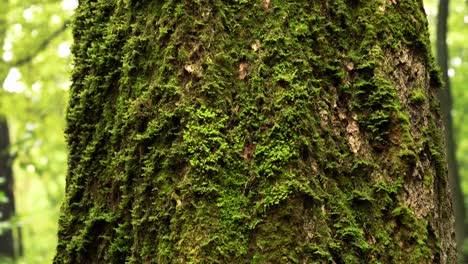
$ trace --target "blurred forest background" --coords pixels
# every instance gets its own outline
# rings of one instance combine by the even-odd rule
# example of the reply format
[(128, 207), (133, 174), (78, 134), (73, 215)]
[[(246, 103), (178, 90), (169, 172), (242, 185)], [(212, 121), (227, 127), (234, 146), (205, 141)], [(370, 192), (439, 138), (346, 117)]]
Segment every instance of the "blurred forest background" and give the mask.
[[(69, 75), (72, 66), (70, 52), (72, 37), (69, 25), (75, 8), (78, 4), (77, 0), (0, 0), (0, 71), (0, 163), (12, 165), (12, 170), (7, 166), (0, 165), (0, 255), (5, 254), (16, 257), (16, 261), (0, 256), (0, 263), (50, 263), (55, 252), (58, 214), (64, 191), (67, 159), (63, 133), (67, 92), (70, 86)], [(456, 154), (460, 179), (459, 185), (463, 193), (462, 203), (468, 206), (468, 122), (464, 122), (464, 118), (468, 116), (468, 49), (465, 41), (468, 34), (468, 9), (466, 0), (451, 0), (449, 8), (447, 43), (449, 56), (447, 74), (450, 79), (453, 106), (450, 112), (453, 120), (453, 134), (456, 145)], [(435, 55), (438, 0), (425, 0), (425, 9), (430, 24), (431, 38)], [(468, 253), (468, 242), (465, 247)], [(14, 189), (12, 184), (14, 178)]]

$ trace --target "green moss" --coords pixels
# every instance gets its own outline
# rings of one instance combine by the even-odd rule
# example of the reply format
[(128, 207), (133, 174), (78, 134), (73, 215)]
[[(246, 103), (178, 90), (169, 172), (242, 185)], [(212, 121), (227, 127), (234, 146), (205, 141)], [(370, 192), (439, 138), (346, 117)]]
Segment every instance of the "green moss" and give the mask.
[(414, 89), (416, 90), (411, 90), (410, 95), (410, 102), (417, 105), (421, 105), (426, 102), (426, 96), (424, 91), (420, 89)]
[(406, 161), (407, 163), (410, 167), (414, 167), (417, 163), (419, 160), (419, 159), (415, 152), (411, 150), (402, 150), (400, 153), (400, 158)]
[[(433, 243), (429, 243), (428, 220), (416, 218), (404, 200), (406, 176), (421, 159), (431, 159), (437, 171), (424, 177), (444, 178), (440, 135), (435, 124), (435, 112), (424, 113), (431, 124), (422, 132), (425, 142), (413, 141), (413, 121), (409, 115), (415, 107), (435, 100), (421, 90), (416, 97), (410, 94), (410, 106), (399, 101), (400, 95), (394, 76), (396, 69), (388, 61), (404, 47), (412, 50), (434, 76), (426, 34), (421, 34), (426, 26), (424, 15), (415, 1), (403, 0), (391, 5), (384, 1), (270, 1), (233, 1), (229, 3), (217, 1), (116, 1), (81, 2), (74, 21), (74, 48), (75, 63), (68, 115), (67, 140), (70, 151), (67, 197), (62, 213), (57, 262), (72, 263), (75, 259), (108, 263), (288, 263), (334, 262), (351, 263), (424, 263), (441, 250)], [(92, 242), (102, 245), (91, 249)], [(428, 178), (427, 189), (434, 179)]]

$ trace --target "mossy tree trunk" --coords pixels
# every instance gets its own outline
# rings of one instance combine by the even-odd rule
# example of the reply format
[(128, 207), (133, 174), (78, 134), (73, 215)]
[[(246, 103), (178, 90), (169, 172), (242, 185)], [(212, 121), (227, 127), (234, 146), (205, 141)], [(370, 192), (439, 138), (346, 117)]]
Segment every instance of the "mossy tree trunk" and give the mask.
[(430, 53), (426, 20), (421, 1), (410, 0), (352, 1), (287, 1), (283, 0), (233, 1), (210, 0), (188, 1), (101, 1), (80, 1), (74, 22), (75, 60), (66, 129), (69, 152), (66, 198), (62, 208), (56, 263), (431, 263), (454, 263), (456, 256), (452, 210), (441, 129), (443, 124), (438, 110), (437, 91), (441, 84)]

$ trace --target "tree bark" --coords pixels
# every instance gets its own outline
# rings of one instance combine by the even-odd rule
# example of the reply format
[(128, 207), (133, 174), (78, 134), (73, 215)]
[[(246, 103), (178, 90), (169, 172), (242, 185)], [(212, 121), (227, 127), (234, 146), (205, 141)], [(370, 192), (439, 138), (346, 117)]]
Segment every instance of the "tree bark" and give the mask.
[(66, 194), (59, 223), (59, 239), (55, 263), (406, 263), (454, 263), (456, 259), (454, 227), (437, 94), (441, 81), (430, 54), (426, 20), (421, 1), (404, 0), (394, 1), (282, 1), (278, 0), (246, 1), (199, 0), (193, 1), (81, 1), (73, 24), (75, 57), (66, 128), (69, 155)]

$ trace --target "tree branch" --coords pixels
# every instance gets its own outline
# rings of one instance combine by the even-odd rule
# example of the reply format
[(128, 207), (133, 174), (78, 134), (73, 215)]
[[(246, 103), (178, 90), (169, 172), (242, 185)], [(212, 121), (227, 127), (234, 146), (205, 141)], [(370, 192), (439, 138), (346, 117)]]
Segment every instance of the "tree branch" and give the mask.
[(24, 57), (17, 60), (9, 64), (10, 67), (19, 67), (30, 62), (31, 61), (42, 51), (47, 48), (48, 45), (56, 38), (62, 33), (66, 30), (71, 21), (72, 20), (66, 20), (61, 27), (54, 32), (39, 45), (37, 49)]

